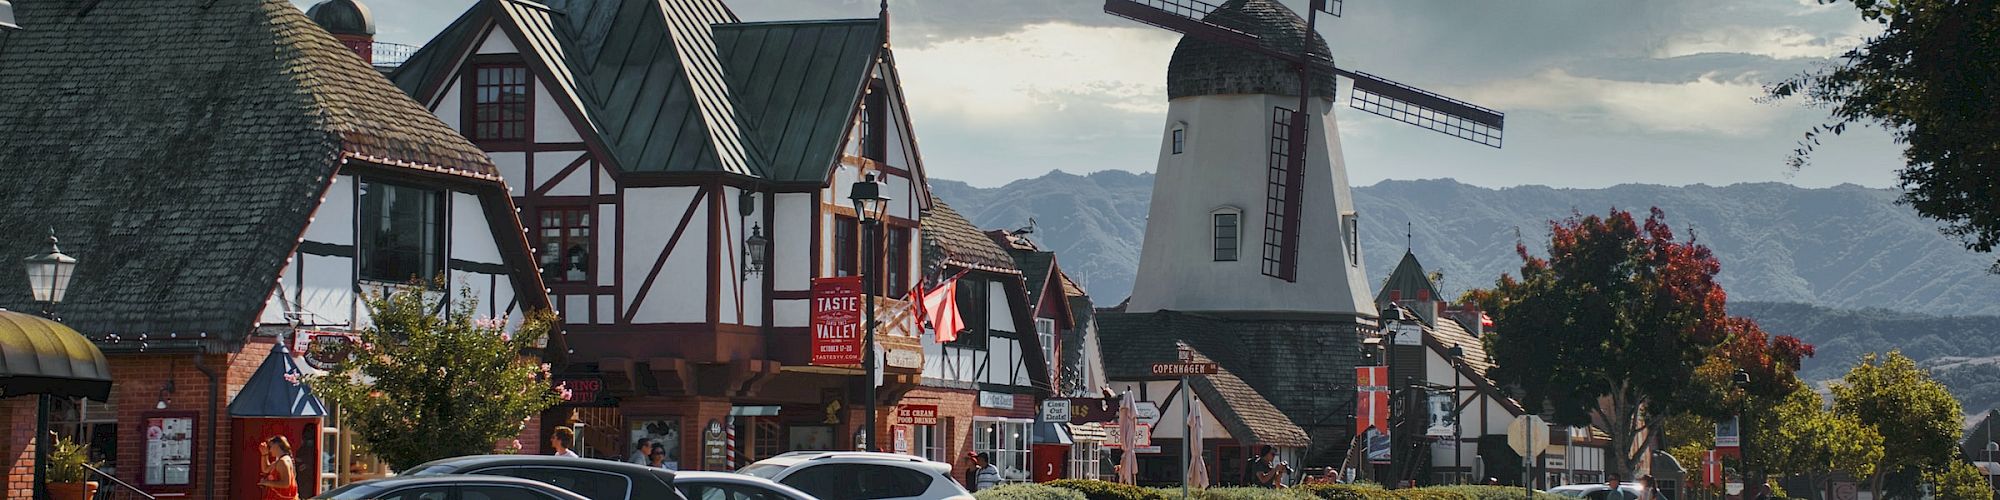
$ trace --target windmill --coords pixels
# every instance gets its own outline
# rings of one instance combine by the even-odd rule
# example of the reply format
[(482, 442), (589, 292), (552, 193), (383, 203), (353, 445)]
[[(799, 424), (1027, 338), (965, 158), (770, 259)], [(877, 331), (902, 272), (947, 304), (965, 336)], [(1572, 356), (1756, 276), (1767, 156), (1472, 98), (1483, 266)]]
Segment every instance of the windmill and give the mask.
[[(1305, 19), (1305, 40), (1295, 52), (1280, 50), (1255, 33), (1214, 22), (1209, 15), (1230, 2), (1216, 4), (1201, 0), (1105, 0), (1104, 10), (1108, 13), (1179, 33), (1188, 37), (1247, 50), (1291, 65), (1299, 80), (1299, 101), (1289, 117), (1278, 117), (1290, 127), (1284, 144), (1305, 145), (1310, 127), (1308, 100), (1313, 79), (1343, 77), (1351, 80), (1350, 107), (1494, 148), (1501, 148), (1504, 113), (1359, 71), (1337, 67), (1329, 54), (1317, 54), (1313, 51), (1318, 13), (1340, 16), (1344, 5), (1341, 0), (1312, 0)], [(1272, 175), (1282, 177), (1282, 193), (1274, 193), (1267, 214), (1267, 237), (1275, 237), (1275, 261), (1265, 274), (1288, 281), (1297, 280), (1302, 190), (1305, 183), (1307, 154), (1285, 154), (1286, 165)]]

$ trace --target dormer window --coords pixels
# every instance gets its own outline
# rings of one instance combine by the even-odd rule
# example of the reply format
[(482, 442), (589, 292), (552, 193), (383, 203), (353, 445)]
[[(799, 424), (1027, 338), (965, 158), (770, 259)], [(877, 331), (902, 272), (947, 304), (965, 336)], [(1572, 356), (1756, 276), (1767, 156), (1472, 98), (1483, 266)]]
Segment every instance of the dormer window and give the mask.
[(1183, 153), (1185, 148), (1186, 124), (1182, 122), (1177, 124), (1171, 131), (1171, 154), (1179, 155)]
[(861, 155), (865, 158), (879, 162), (886, 162), (888, 146), (887, 135), (888, 118), (887, 107), (887, 86), (881, 78), (875, 78), (869, 83), (867, 95), (864, 100), (864, 111), (860, 113)]
[(1224, 208), (1217, 210), (1211, 214), (1212, 221), (1213, 261), (1238, 261), (1240, 234), (1240, 210), (1233, 208)]
[(517, 63), (497, 63), (475, 65), (472, 70), (472, 93), (466, 125), (469, 137), (476, 141), (519, 142), (527, 140), (530, 99), (529, 73), (525, 66)]

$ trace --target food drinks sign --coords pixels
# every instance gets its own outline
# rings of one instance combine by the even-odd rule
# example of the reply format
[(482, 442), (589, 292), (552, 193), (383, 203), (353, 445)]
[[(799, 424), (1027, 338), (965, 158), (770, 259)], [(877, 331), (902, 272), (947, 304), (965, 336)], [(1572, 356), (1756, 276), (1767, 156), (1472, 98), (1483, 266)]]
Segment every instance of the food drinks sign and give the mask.
[(852, 366), (862, 363), (860, 312), (861, 302), (861, 282), (859, 276), (814, 278), (812, 286), (812, 317), (811, 364), (822, 366)]

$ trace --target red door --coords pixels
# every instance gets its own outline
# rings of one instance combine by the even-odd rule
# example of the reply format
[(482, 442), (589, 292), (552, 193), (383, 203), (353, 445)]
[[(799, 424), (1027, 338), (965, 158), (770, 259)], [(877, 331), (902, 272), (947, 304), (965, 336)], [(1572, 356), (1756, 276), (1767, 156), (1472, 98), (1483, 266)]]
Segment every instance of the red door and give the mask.
[(1056, 444), (1039, 444), (1033, 446), (1031, 456), (1034, 482), (1047, 482), (1065, 478), (1067, 471), (1069, 446)]

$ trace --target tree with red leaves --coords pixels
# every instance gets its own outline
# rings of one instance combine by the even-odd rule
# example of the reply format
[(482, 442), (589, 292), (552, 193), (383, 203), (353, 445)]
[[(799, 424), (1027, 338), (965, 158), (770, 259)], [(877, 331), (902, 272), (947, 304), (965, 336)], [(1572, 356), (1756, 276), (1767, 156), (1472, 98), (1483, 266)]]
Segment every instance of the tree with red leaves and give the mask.
[(1496, 364), (1493, 379), (1515, 390), (1527, 409), (1566, 426), (1598, 425), (1613, 438), (1605, 470), (1630, 474), (1640, 458), (1650, 455), (1653, 445), (1646, 439), (1661, 416), (1687, 412), (1714, 413), (1714, 393), (1690, 383), (1715, 352), (1776, 377), (1782, 367), (1786, 380), (1810, 347), (1787, 336), (1769, 344), (1755, 323), (1726, 316), (1726, 294), (1714, 278), (1721, 267), (1708, 248), (1691, 240), (1677, 240), (1657, 207), (1641, 224), (1628, 212), (1613, 209), (1607, 216), (1579, 215), (1551, 223), (1546, 259), (1531, 254), (1525, 244), (1516, 245), (1523, 262), (1519, 278), (1503, 274), (1493, 289), (1468, 292), (1467, 298), (1494, 312), (1495, 332), (1486, 341)]

